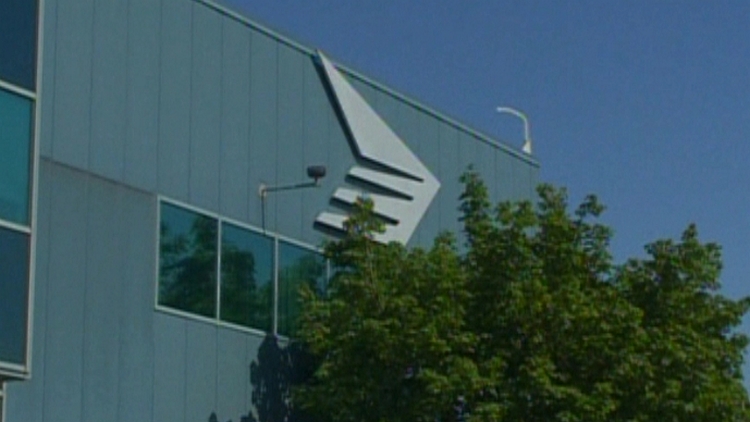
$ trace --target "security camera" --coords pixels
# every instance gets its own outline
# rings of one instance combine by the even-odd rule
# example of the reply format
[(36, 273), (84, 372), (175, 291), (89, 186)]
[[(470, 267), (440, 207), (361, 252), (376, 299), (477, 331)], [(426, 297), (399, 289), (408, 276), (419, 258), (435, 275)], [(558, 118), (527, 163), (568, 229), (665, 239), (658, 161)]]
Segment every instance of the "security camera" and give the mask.
[(313, 179), (317, 183), (321, 179), (325, 177), (326, 173), (326, 167), (321, 165), (307, 166), (307, 173), (308, 177)]

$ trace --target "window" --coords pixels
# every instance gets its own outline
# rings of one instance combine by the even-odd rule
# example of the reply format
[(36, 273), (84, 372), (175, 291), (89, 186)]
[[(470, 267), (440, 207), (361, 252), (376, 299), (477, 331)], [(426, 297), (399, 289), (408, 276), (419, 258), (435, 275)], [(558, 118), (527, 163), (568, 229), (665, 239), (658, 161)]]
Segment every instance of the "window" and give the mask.
[(221, 289), (220, 319), (227, 322), (268, 331), (272, 331), (274, 298), (273, 285), (273, 239), (227, 223), (222, 223), (221, 260)]
[(31, 159), (33, 101), (5, 90), (0, 89), (0, 219), (27, 226), (29, 222), (30, 175)]
[(279, 241), (278, 254), (278, 291), (278, 333), (287, 336), (295, 336), (297, 321), (301, 313), (300, 290), (304, 284), (314, 292), (322, 294), (325, 288), (327, 268), (326, 262), (322, 255), (312, 250), (283, 241)]
[(0, 52), (0, 78), (31, 91), (35, 88), (36, 65), (37, 1), (31, 0), (11, 0), (9, 1), (0, 1)]
[(0, 227), (0, 362), (24, 366), (26, 361), (28, 304), (28, 287), (29, 235)]
[(324, 292), (327, 278), (327, 262), (322, 255), (311, 248), (303, 247), (203, 213), (162, 201), (160, 203), (158, 305), (164, 307), (212, 319), (216, 321), (272, 333), (275, 325), (277, 334), (292, 336), (301, 310), (299, 293), (302, 286), (307, 285), (320, 294)]
[(161, 305), (207, 317), (216, 317), (217, 267), (217, 220), (207, 216), (169, 204), (163, 203), (161, 207), (160, 236), (160, 257), (158, 301)]

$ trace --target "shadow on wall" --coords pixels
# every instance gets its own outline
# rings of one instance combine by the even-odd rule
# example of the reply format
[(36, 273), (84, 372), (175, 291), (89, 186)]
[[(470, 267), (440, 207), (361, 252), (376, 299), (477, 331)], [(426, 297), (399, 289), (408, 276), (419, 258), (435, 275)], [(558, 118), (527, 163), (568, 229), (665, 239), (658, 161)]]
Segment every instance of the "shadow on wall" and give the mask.
[[(250, 383), (252, 387), (252, 404), (256, 411), (249, 410), (245, 416), (240, 416), (239, 422), (313, 422), (313, 420), (291, 405), (290, 399), (292, 386), (301, 384), (312, 376), (314, 369), (314, 364), (310, 355), (304, 352), (298, 343), (292, 342), (282, 346), (274, 335), (268, 334), (261, 343), (256, 360), (250, 364)], [(208, 422), (220, 422), (215, 412), (208, 417)]]

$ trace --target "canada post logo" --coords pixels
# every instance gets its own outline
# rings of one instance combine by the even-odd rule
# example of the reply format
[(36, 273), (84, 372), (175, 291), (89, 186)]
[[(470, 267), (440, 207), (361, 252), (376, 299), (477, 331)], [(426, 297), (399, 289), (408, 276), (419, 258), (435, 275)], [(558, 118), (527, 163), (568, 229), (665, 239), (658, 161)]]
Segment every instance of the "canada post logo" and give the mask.
[[(351, 85), (325, 56), (319, 53), (330, 90), (349, 133), (359, 163), (348, 171), (347, 177), (364, 187), (356, 190), (344, 187), (337, 188), (332, 196), (334, 200), (349, 205), (353, 205), (358, 197), (364, 195), (373, 200), (375, 213), (385, 220), (385, 232), (377, 236), (376, 240), (385, 243), (392, 241), (407, 243), (430, 205), (440, 187), (440, 183), (426, 167)], [(342, 230), (346, 215), (325, 211), (318, 215), (316, 223), (329, 229)]]

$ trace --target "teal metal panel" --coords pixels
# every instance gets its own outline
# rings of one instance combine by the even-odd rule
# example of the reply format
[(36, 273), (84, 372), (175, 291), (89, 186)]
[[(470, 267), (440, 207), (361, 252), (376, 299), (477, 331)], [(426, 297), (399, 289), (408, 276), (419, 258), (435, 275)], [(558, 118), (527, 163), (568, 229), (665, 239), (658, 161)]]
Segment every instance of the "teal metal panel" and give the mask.
[(498, 151), (495, 155), (495, 171), (496, 177), (495, 194), (498, 199), (503, 200), (507, 200), (513, 198), (514, 194), (513, 186), (517, 181), (514, 173), (513, 162), (517, 160), (504, 152)]
[(190, 117), (192, 50), (192, 18), (193, 2), (181, 0), (162, 0), (161, 25), (162, 33), (160, 41), (160, 85), (158, 163), (158, 187), (159, 191), (176, 199), (187, 201), (189, 197), (189, 184), (191, 159), (190, 150)]
[(94, 0), (60, 1), (57, 7), (56, 50), (55, 59), (57, 63), (55, 71), (54, 111), (53, 154), (54, 158), (66, 164), (84, 169), (88, 169), (89, 157), (91, 111), (91, 91), (93, 30)]
[(251, 395), (250, 384), (249, 363), (247, 359), (247, 340), (248, 334), (228, 329), (221, 329), (218, 331), (217, 348), (219, 355), (217, 362), (217, 387), (218, 391), (215, 411), (219, 421), (240, 421), (240, 415), (246, 415), (249, 409), (246, 404), (247, 397)]
[(126, 0), (113, 0), (96, 4), (94, 16), (94, 30), (92, 78), (90, 170), (114, 180), (121, 180), (123, 175), (126, 134), (127, 86), (127, 20), (122, 18), (127, 15), (128, 5)]
[[(155, 250), (156, 205), (152, 196), (132, 190), (121, 190), (121, 232), (125, 265), (121, 270), (123, 282), (118, 286), (119, 302), (119, 346), (117, 390), (118, 396), (118, 422), (139, 422), (151, 420), (154, 396), (154, 319), (154, 281), (156, 255)], [(111, 416), (104, 420), (113, 420)]]
[[(216, 403), (217, 393), (217, 327), (211, 325), (193, 322), (187, 322), (187, 339), (184, 345), (186, 349), (185, 386), (185, 411), (187, 419), (204, 420), (208, 421), (211, 414), (217, 407)], [(221, 351), (230, 353), (233, 351)]]
[[(254, 384), (253, 381), (253, 364), (258, 365), (258, 352), (264, 340), (265, 336), (253, 335), (248, 335), (246, 338), (246, 361), (250, 363), (250, 368), (247, 369), (250, 373), (248, 390), (252, 393)], [(246, 397), (245, 408), (249, 410), (254, 407), (253, 398), (252, 394), (247, 394)]]
[[(250, 189), (255, 188), (256, 194), (251, 193), (248, 197), (249, 223), (261, 226), (262, 206), (256, 191), (260, 183), (276, 184), (276, 166), (277, 118), (278, 114), (277, 95), (277, 42), (262, 34), (253, 33), (251, 44), (250, 71), (251, 88), (250, 97), (250, 149), (248, 183)], [(267, 222), (269, 228), (274, 226), (272, 220), (272, 210), (269, 206)]]
[(476, 168), (487, 186), (490, 197), (491, 203), (496, 203), (498, 198), (497, 186), (499, 185), (499, 181), (496, 176), (495, 163), (495, 155), (497, 151), (495, 147), (484, 143), (476, 139), (475, 142), (477, 147)]
[[(332, 113), (325, 90), (319, 78), (314, 60), (310, 57), (305, 57), (303, 64), (304, 121), (302, 149), (305, 165), (326, 165), (329, 169), (329, 175), (320, 181), (322, 187), (302, 191), (300, 196), (304, 205), (301, 209), (301, 220), (304, 228), (302, 240), (312, 245), (318, 245), (321, 241), (320, 234), (312, 230), (313, 222), (320, 211), (325, 209), (329, 198), (325, 193), (325, 188), (333, 186), (334, 182), (330, 174), (331, 163), (327, 161), (328, 153), (328, 115)], [(344, 144), (343, 149), (349, 149)]]
[(536, 198), (536, 190), (539, 184), (539, 169), (536, 167), (528, 166), (527, 173), (528, 171), (528, 194), (530, 198)]
[[(157, 186), (157, 174), (159, 125), (161, 16), (162, 0), (130, 0), (128, 14), (132, 18), (127, 20), (127, 85), (126, 102), (127, 108), (125, 118), (127, 123), (124, 153), (124, 170), (123, 181), (133, 186), (153, 192)], [(164, 159), (165, 165), (172, 162)]]
[[(276, 182), (282, 184), (303, 182), (307, 180), (306, 169), (302, 147), (306, 141), (304, 131), (304, 119), (303, 92), (305, 57), (289, 47), (284, 45), (278, 45), (278, 109), (283, 111), (278, 114), (278, 136), (276, 146)], [(302, 199), (302, 192), (292, 191), (268, 195), (268, 208), (273, 210), (274, 218), (274, 226), (279, 233), (298, 239), (302, 236), (303, 228), (306, 224), (301, 220), (303, 204)]]
[(40, 96), (41, 104), (41, 115), (45, 117), (41, 120), (41, 124), (39, 138), (39, 147), (41, 156), (46, 157), (52, 157), (53, 148), (54, 128), (53, 124), (55, 91), (57, 38), (57, 1), (44, 1), (43, 6), (44, 20), (43, 37), (41, 41), (43, 46), (42, 53), (42, 76), (40, 81), (38, 81), (38, 93), (42, 95)]
[(120, 286), (128, 282), (121, 277), (126, 266), (123, 259), (124, 239), (128, 228), (121, 225), (121, 196), (115, 185), (90, 176), (88, 186), (88, 196), (85, 259), (86, 274), (85, 305), (82, 394), (83, 398), (82, 420), (98, 421), (110, 419), (117, 414), (118, 406), (119, 350)]
[(223, 215), (245, 221), (248, 217), (248, 195), (257, 195), (257, 187), (249, 186), (248, 180), (250, 144), (250, 66), (251, 34), (245, 27), (234, 21), (223, 20), (222, 61), (221, 138), (220, 183), (220, 210)]
[(527, 186), (525, 180), (527, 176), (525, 171), (526, 167), (517, 160), (512, 160), (510, 164), (512, 181), (510, 199), (515, 200), (521, 199), (526, 196)]
[[(444, 182), (440, 179), (441, 167), (440, 156), (441, 152), (440, 147), (440, 123), (431, 118), (420, 113), (419, 118), (420, 131), (419, 144), (419, 158), (435, 177), (440, 181), (441, 187)], [(437, 233), (436, 229), (440, 227), (440, 208), (437, 204), (442, 191), (442, 186), (431, 205), (427, 210), (417, 229), (416, 233), (419, 244), (427, 247), (431, 246)]]
[(48, 179), (40, 182), (52, 184), (52, 192), (49, 244), (49, 275), (47, 291), (48, 298), (56, 298), (47, 302), (47, 316), (44, 363), (41, 367), (45, 373), (45, 389), (42, 403), (44, 415), (54, 415), (55, 420), (68, 421), (82, 420), (83, 350), (85, 317), (86, 273), (87, 179), (84, 174), (64, 167), (55, 166)]
[(195, 205), (215, 211), (219, 209), (219, 167), (221, 143), (221, 92), (222, 82), (221, 63), (222, 25), (218, 14), (195, 3), (193, 7), (192, 44), (192, 53), (190, 135), (190, 169), (189, 174), (190, 202)]
[(158, 313), (154, 313), (154, 361), (153, 408), (152, 421), (185, 421), (194, 417), (200, 421), (204, 419), (208, 420), (208, 415), (186, 415), (186, 398), (187, 364), (186, 360), (187, 350), (186, 321), (180, 318)]
[[(420, 161), (424, 162), (424, 158), (422, 152), (422, 115), (410, 105), (400, 102), (395, 103), (398, 112), (397, 117), (393, 119), (393, 127), (395, 131), (414, 154), (418, 157)], [(425, 220), (427, 212), (422, 219), (416, 228), (408, 244), (413, 246), (420, 245), (429, 244), (435, 228), (427, 227)], [(429, 235), (424, 234), (425, 228), (429, 233)], [(434, 169), (430, 168), (430, 170), (434, 175)]]
[(458, 221), (459, 214), (458, 210), (459, 200), (462, 190), (462, 186), (459, 179), (464, 169), (458, 164), (459, 150), (459, 136), (458, 132), (454, 127), (446, 125), (440, 125), (439, 142), (440, 160), (438, 178), (441, 183), (441, 188), (433, 206), (438, 208), (440, 217), (437, 225), (443, 230), (448, 230), (458, 235), (460, 231), (460, 225)]

